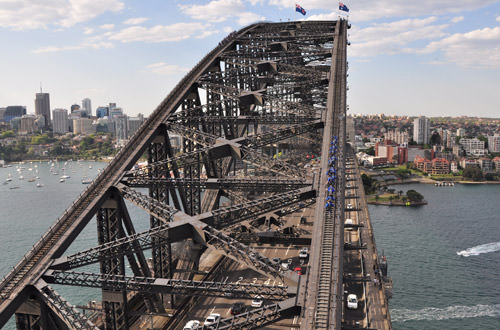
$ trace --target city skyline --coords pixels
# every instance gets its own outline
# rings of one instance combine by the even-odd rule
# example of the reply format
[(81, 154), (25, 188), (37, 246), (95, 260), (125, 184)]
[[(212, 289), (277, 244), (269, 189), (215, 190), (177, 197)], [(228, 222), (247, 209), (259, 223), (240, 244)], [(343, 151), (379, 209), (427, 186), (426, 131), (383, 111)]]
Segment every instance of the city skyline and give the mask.
[[(0, 83), (0, 106), (26, 105), (28, 113), (34, 113), (35, 95), (42, 81), (44, 91), (51, 94), (51, 109), (69, 107), (85, 98), (91, 98), (94, 116), (96, 107), (113, 102), (120, 103), (125, 113), (133, 116), (142, 113), (149, 115), (183, 76), (227, 34), (251, 23), (262, 20), (335, 19), (340, 15), (336, 2), (323, 0), (297, 1), (308, 13), (304, 16), (295, 12), (295, 1), (281, 0), (229, 0), (143, 3), (117, 0), (88, 0), (39, 5), (36, 1), (0, 5), (0, 41), (9, 45), (9, 51), (1, 54), (0, 69), (7, 78)], [(500, 59), (497, 55), (500, 44), (500, 1), (473, 1), (469, 0), (409, 3), (401, 0), (372, 2), (360, 0), (343, 2), (350, 8), (349, 17), (352, 27), (349, 33), (350, 46), (348, 52), (350, 65), (348, 102), (351, 113), (401, 115), (497, 117), (500, 102), (498, 74)]]

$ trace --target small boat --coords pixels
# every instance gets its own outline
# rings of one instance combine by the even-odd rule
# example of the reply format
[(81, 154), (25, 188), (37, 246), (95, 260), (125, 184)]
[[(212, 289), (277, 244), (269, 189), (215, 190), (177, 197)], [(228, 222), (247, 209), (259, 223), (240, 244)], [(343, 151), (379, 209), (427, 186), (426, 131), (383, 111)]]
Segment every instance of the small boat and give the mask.
[(81, 183), (84, 184), (89, 184), (93, 181), (91, 179), (87, 177), (83, 177), (81, 180)]
[(89, 169), (92, 169), (92, 165), (89, 165)]
[(63, 175), (59, 178), (63, 179), (67, 179), (71, 177), (68, 175)]
[(27, 181), (29, 182), (33, 182), (37, 180), (35, 178), (31, 178)]
[(60, 178), (59, 182), (61, 183), (65, 182), (65, 179), (64, 178)]
[(37, 182), (36, 187), (40, 188), (44, 186), (42, 185), (44, 184), (38, 183)]
[(24, 180), (24, 178), (21, 174), (21, 176), (19, 176), (19, 180)]
[(12, 186), (14, 187), (10, 187), (10, 189), (18, 189), (21, 187), (17, 186)]

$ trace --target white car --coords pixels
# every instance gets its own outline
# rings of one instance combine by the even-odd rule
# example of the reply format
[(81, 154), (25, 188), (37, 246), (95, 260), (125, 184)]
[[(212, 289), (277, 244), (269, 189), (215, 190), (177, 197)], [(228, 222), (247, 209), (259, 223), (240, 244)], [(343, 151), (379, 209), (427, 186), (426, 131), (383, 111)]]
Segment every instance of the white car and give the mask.
[(350, 309), (357, 309), (358, 307), (358, 303), (357, 296), (354, 294), (349, 294), (347, 297), (347, 308)]
[(251, 307), (257, 308), (261, 308), (263, 304), (263, 301), (262, 296), (258, 295), (252, 300), (251, 305)]
[(346, 209), (353, 209), (353, 205), (349, 203), (348, 202)]
[(183, 328), (183, 330), (189, 330), (202, 328), (200, 326), (200, 322), (196, 320), (191, 320), (187, 322)]
[(210, 326), (216, 324), (220, 319), (220, 314), (216, 313), (212, 313), (205, 319), (204, 324), (204, 326)]
[(299, 258), (308, 258), (309, 255), (308, 248), (305, 247), (301, 249), (299, 253)]
[(352, 226), (353, 224), (353, 220), (349, 218), (345, 220), (344, 226), (346, 230), (352, 230), (353, 228), (349, 226)]
[(292, 259), (288, 259), (287, 261), (283, 261), (281, 264), (281, 268), (284, 270), (289, 270), (291, 266), (292, 262)]

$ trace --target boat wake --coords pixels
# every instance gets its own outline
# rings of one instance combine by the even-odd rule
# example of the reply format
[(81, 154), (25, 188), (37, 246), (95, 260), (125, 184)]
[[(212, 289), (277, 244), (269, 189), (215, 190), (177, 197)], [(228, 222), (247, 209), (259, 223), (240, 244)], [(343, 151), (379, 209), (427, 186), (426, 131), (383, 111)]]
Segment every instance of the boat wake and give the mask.
[(435, 308), (429, 307), (418, 310), (402, 309), (397, 309), (391, 310), (391, 320), (394, 322), (421, 321), (426, 321), (469, 318), (484, 317), (493, 317), (500, 316), (500, 304), (496, 304), (494, 305), (457, 306), (451, 306), (444, 308)]
[(469, 248), (468, 249), (457, 252), (457, 255), (464, 256), (462, 257), (476, 256), (481, 254), (493, 252), (500, 251), (500, 242), (494, 242), (492, 243), (484, 244)]

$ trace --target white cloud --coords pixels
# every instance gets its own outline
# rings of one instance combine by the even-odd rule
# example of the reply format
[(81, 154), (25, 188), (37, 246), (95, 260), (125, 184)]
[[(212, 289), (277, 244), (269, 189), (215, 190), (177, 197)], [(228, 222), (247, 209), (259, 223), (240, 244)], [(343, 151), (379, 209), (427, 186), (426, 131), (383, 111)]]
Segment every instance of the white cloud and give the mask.
[[(424, 15), (439, 15), (449, 13), (459, 13), (463, 11), (478, 9), (498, 2), (498, 0), (441, 0), (437, 2), (433, 0), (407, 1), (409, 0), (381, 0), (377, 1), (369, 0), (357, 0), (346, 3), (350, 10), (349, 15), (351, 21), (365, 21), (385, 17), (416, 17)], [(307, 10), (319, 9), (326, 10), (338, 10), (337, 3), (331, 0), (310, 0), (300, 4)], [(282, 8), (293, 8), (297, 0), (270, 0), (269, 3)], [(334, 11), (331, 13), (336, 17), (338, 13)]]
[(457, 23), (460, 22), (464, 20), (464, 16), (457, 16), (459, 17), (455, 17), (451, 19), (452, 24), (453, 23)]
[(254, 13), (248, 12), (244, 13), (242, 13), (238, 15), (237, 22), (240, 25), (245, 26), (255, 22), (265, 20), (265, 17), (259, 15)]
[(92, 28), (86, 27), (84, 30), (84, 34), (88, 35), (94, 33), (94, 29)]
[(431, 53), (441, 51), (448, 61), (462, 67), (471, 68), (500, 68), (500, 27), (494, 27), (475, 30), (465, 33), (457, 33), (437, 41), (432, 42), (424, 49), (419, 53)]
[(178, 41), (194, 37), (205, 36), (215, 33), (210, 24), (194, 23), (177, 23), (165, 26), (163, 25), (157, 25), (149, 28), (138, 26), (134, 26), (123, 29), (110, 35), (109, 34), (109, 39), (123, 42), (123, 43), (139, 41), (148, 42), (165, 42)]
[(46, 0), (42, 1), (36, 0), (14, 1), (0, 1), (0, 27), (15, 30), (25, 30), (46, 28), (50, 25), (66, 27), (70, 27), (76, 24), (90, 20), (108, 11), (116, 12), (122, 10), (125, 5), (119, 0)]
[(105, 24), (98, 27), (101, 29), (106, 30), (111, 30), (116, 26), (113, 24)]
[(99, 42), (93, 43), (85, 42), (79, 45), (67, 46), (51, 46), (43, 47), (33, 50), (32, 52), (36, 54), (45, 53), (49, 53), (65, 51), (72, 51), (86, 49), (93, 49), (112, 48), (114, 47), (112, 43), (108, 42)]
[(211, 22), (221, 22), (232, 16), (235, 16), (243, 12), (245, 8), (243, 2), (240, 0), (214, 0), (204, 5), (180, 5), (180, 10), (194, 19), (201, 20), (205, 20)]
[(133, 18), (127, 19), (127, 20), (123, 22), (123, 24), (130, 25), (137, 25), (145, 22), (149, 20), (149, 18), (143, 17), (139, 17), (137, 18)]
[(496, 16), (496, 21), (500, 22), (500, 16), (498, 16), (497, 18)]
[(147, 66), (148, 69), (152, 72), (156, 74), (163, 75), (170, 75), (182, 73), (185, 73), (189, 71), (189, 68), (186, 68), (175, 65), (169, 65), (163, 62), (159, 62), (159, 63), (152, 64)]
[[(197, 20), (204, 20), (213, 23), (217, 23), (225, 21), (231, 18), (236, 18), (237, 23), (240, 25), (247, 25), (254, 22), (265, 19), (266, 18), (257, 14), (247, 11), (242, 0), (214, 0), (204, 5), (180, 5), (179, 7), (182, 12)], [(250, 0), (250, 4), (254, 5), (260, 2), (260, 0)]]
[(409, 48), (404, 48), (411, 43), (420, 40), (430, 40), (446, 36), (444, 30), (449, 26), (445, 24), (441, 25), (433, 25), (432, 23), (436, 22), (436, 16), (423, 19), (408, 19), (387, 23), (375, 24), (369, 27), (362, 29), (352, 28), (350, 34), (350, 40), (352, 44), (350, 51), (351, 56), (363, 57), (372, 56), (380, 54), (395, 54), (413, 51)]

